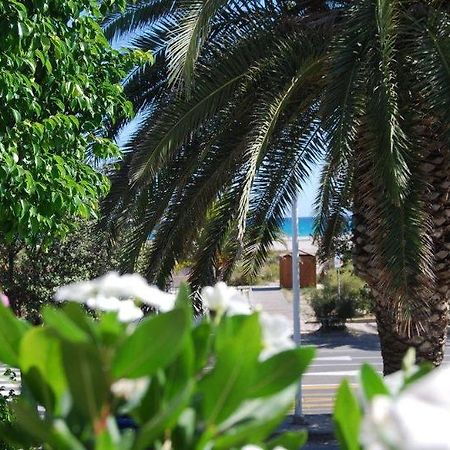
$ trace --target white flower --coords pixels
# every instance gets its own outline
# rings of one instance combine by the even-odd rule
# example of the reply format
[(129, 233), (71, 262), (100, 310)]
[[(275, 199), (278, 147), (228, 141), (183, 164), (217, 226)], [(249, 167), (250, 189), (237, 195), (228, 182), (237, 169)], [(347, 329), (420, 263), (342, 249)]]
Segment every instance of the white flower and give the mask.
[(450, 379), (450, 367), (435, 369), (428, 375), (408, 386), (396, 396), (392, 397), (384, 396), (377, 396), (373, 398), (367, 409), (362, 426), (361, 440), (366, 450), (389, 450), (393, 447), (397, 450), (450, 450)]
[(89, 308), (97, 310), (106, 311), (119, 311), (121, 302), (117, 297), (108, 297), (99, 294), (95, 297), (89, 298), (86, 300), (86, 304)]
[(295, 345), (291, 338), (291, 328), (290, 323), (285, 316), (277, 314), (269, 314), (261, 311), (260, 316), (260, 321), (262, 333), (263, 349), (260, 355), (260, 360), (264, 360), (280, 352), (294, 348)]
[(250, 307), (247, 300), (235, 289), (227, 286), (224, 282), (219, 282), (213, 287), (206, 287), (202, 289), (201, 296), (209, 310), (213, 311), (219, 315), (226, 313), (229, 315), (247, 315), (251, 313)]
[(119, 380), (115, 382), (111, 385), (111, 391), (116, 397), (124, 399), (128, 401), (132, 399), (136, 398), (140, 396), (148, 389), (149, 382), (148, 376), (143, 378), (135, 379), (128, 379), (124, 378)]
[(391, 417), (391, 412), (393, 401), (391, 397), (385, 396), (375, 396), (370, 404), (369, 408), (365, 414), (361, 429), (361, 440), (366, 450), (383, 450), (391, 445), (393, 447), (401, 436), (397, 436), (396, 426)]
[(143, 313), (141, 309), (135, 304), (133, 300), (123, 300), (119, 302), (120, 306), (118, 310), (118, 318), (120, 322), (126, 323), (136, 321), (143, 317)]
[(90, 298), (96, 294), (94, 287), (94, 281), (84, 281), (82, 282), (77, 282), (66, 285), (58, 288), (54, 296), (54, 299), (59, 302), (68, 301), (73, 301), (77, 302), (84, 303)]
[(118, 311), (121, 307), (117, 301), (134, 299), (153, 306), (164, 312), (173, 309), (175, 302), (175, 296), (161, 291), (157, 288), (153, 286), (149, 286), (143, 277), (137, 274), (130, 274), (120, 275), (115, 272), (111, 272), (101, 277), (90, 281), (72, 283), (58, 289), (54, 297), (56, 301), (64, 301), (69, 300), (87, 304), (90, 308), (108, 311)]
[(175, 302), (175, 296), (164, 292), (153, 286), (150, 286), (142, 276), (138, 274), (128, 274), (120, 275), (115, 272), (111, 272), (96, 280), (98, 291), (107, 296), (114, 296), (127, 299), (133, 298), (141, 301), (145, 303), (156, 307), (162, 311), (167, 311), (173, 309)]
[(160, 311), (165, 312), (172, 310), (175, 306), (176, 296), (163, 291), (155, 287), (151, 286), (147, 286), (147, 288), (141, 292), (136, 297), (144, 303), (153, 306), (159, 309)]
[(433, 370), (425, 376), (407, 387), (404, 392), (424, 402), (450, 410), (450, 366), (443, 366)]

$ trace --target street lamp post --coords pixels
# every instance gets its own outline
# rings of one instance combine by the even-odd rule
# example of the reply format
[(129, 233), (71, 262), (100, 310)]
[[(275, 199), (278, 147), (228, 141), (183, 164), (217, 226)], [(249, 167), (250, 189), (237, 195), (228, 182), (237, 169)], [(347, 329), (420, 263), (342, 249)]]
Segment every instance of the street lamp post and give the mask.
[[(293, 297), (293, 319), (294, 341), (297, 346), (300, 346), (301, 342), (300, 317), (300, 269), (299, 260), (298, 237), (298, 225), (297, 202), (297, 196), (294, 196), (292, 204), (292, 275)], [(300, 380), (297, 388), (295, 401), (294, 420), (303, 420), (302, 403), (302, 391), (301, 380)]]

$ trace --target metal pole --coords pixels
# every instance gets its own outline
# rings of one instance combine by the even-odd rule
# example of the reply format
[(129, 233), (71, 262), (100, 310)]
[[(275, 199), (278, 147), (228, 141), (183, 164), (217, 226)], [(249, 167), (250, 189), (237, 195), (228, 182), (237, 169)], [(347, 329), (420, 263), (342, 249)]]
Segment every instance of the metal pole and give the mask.
[[(297, 202), (297, 196), (294, 196), (292, 204), (292, 274), (293, 296), (293, 319), (294, 341), (297, 346), (300, 346), (301, 342), (300, 317), (300, 269), (299, 260), (298, 237), (298, 225)], [(301, 381), (299, 381), (298, 388), (296, 394), (294, 415), (297, 420), (303, 417), (302, 408), (302, 390)]]
[(337, 270), (338, 292), (338, 299), (340, 302), (341, 296), (341, 289), (340, 274), (340, 270), (339, 268), (335, 270)]

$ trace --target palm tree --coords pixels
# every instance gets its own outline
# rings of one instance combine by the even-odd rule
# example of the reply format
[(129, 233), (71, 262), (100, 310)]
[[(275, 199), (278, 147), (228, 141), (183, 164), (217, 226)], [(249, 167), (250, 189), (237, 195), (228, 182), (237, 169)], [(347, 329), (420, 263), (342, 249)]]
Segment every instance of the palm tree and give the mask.
[(125, 87), (136, 107), (145, 113), (126, 147), (123, 160), (111, 175), (112, 189), (104, 205), (102, 223), (123, 246), (124, 270), (133, 270), (150, 233), (154, 236), (143, 267), (147, 278), (164, 286), (176, 262), (192, 252), (194, 261), (191, 279), (195, 287), (229, 276), (235, 262), (242, 257), (249, 273), (256, 272), (264, 260), (291, 197), (308, 174), (312, 163), (323, 157), (325, 161), (319, 198), (316, 230), (325, 254), (332, 253), (334, 238), (345, 222), (348, 210), (353, 212), (355, 268), (373, 290), (385, 374), (398, 369), (407, 347), (415, 346), (419, 360), (428, 360), (437, 365), (442, 360), (448, 322), (448, 300), (450, 293), (450, 174), (449, 170), (450, 60), (450, 9), (446, 2), (431, 0), (274, 0), (244, 2), (236, 0), (146, 0), (130, 5), (124, 13), (111, 16), (104, 26), (112, 41), (131, 31), (138, 31), (132, 45), (156, 53), (156, 65), (132, 73)]

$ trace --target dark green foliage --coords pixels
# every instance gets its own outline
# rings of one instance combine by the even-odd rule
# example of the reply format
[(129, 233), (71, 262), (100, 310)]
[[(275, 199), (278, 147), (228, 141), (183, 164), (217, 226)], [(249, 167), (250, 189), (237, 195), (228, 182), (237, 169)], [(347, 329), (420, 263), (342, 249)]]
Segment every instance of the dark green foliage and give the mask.
[(310, 299), (310, 304), (316, 317), (321, 323), (324, 328), (340, 327), (344, 325), (346, 320), (370, 312), (372, 308), (372, 300), (370, 291), (363, 281), (353, 274), (351, 268), (347, 267), (342, 269), (338, 275), (336, 269), (331, 269), (327, 275), (322, 279), (323, 288), (312, 291)]
[[(4, 395), (0, 395), (0, 423), (3, 424), (7, 424), (11, 423), (13, 416), (12, 418), (12, 413), (9, 405), (7, 400), (2, 396)], [(14, 447), (2, 440), (1, 436), (0, 438), (0, 450), (12, 450)]]
[(347, 319), (352, 318), (356, 315), (357, 302), (358, 298), (353, 294), (347, 291), (341, 292), (340, 296), (335, 288), (325, 287), (322, 289), (317, 291), (311, 296), (310, 303), (316, 317), (321, 323), (324, 328), (342, 327)]
[(79, 229), (73, 232), (63, 240), (56, 240), (48, 247), (23, 246), (15, 252), (12, 280), (9, 276), (8, 265), (8, 247), (0, 247), (0, 264), (3, 268), (0, 272), (0, 283), (6, 290), (17, 313), (35, 322), (40, 320), (39, 312), (42, 306), (50, 302), (57, 287), (76, 281), (91, 279), (113, 269), (116, 263), (107, 251), (106, 240), (102, 238), (102, 234), (95, 229), (92, 223), (83, 222), (78, 225)]
[[(14, 393), (6, 391), (4, 386), (2, 386), (0, 381), (0, 424), (6, 425), (10, 424), (13, 420), (13, 414), (11, 404), (14, 400)], [(13, 450), (13, 448), (10, 444), (3, 440), (0, 435), (0, 450)], [(15, 372), (8, 368), (2, 375), (6, 376), (8, 378), (12, 381), (16, 380)]]

